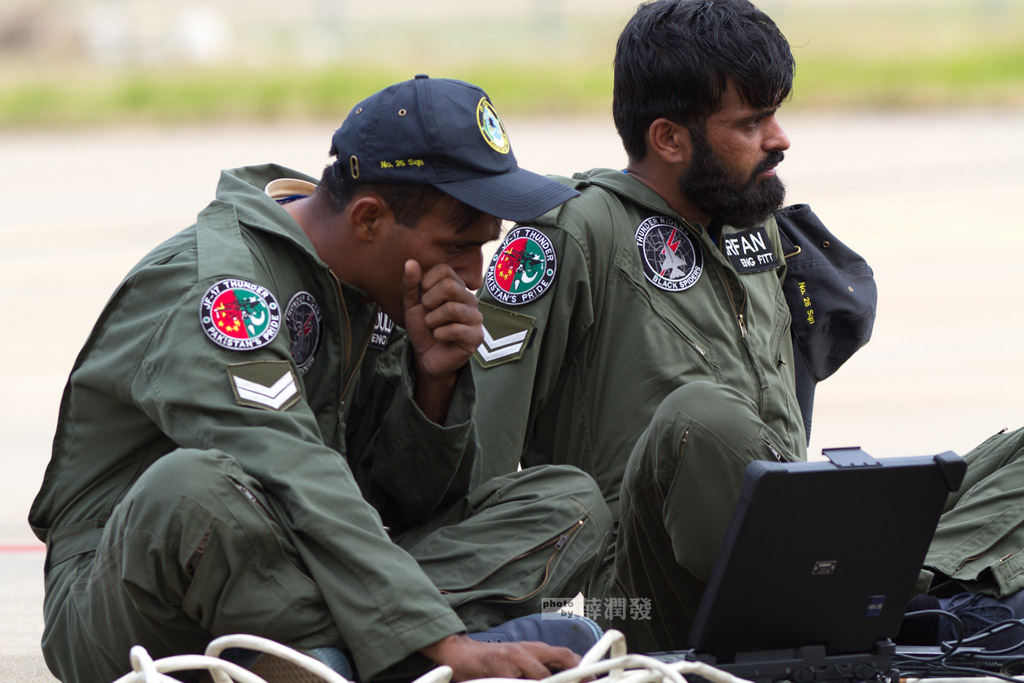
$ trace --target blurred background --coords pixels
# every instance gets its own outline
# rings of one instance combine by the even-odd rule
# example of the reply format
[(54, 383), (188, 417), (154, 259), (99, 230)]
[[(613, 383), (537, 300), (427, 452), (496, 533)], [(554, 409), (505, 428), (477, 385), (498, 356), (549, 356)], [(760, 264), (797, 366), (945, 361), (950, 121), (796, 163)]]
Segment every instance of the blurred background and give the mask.
[[(153, 0), (4, 0), (0, 9), (0, 125), (37, 126), (60, 124), (205, 121), (228, 118), (255, 121), (326, 117), (333, 119), (368, 92), (411, 75), (411, 71), (456, 72), (466, 80), (482, 82), (506, 111), (555, 114), (606, 112), (610, 101), (611, 65), (615, 38), (637, 3), (632, 0), (524, 0), (486, 3), (469, 0), (291, 0), (287, 3), (256, 0), (157, 2)], [(777, 21), (794, 46), (799, 66), (793, 107), (914, 107), (1018, 105), (1024, 102), (1024, 2), (1015, 0), (764, 0), (760, 5)]]
[[(330, 135), (354, 103), (380, 88), (420, 73), (469, 80), (486, 88), (505, 122), (520, 164), (537, 172), (566, 174), (595, 166), (622, 167), (626, 161), (610, 118), (614, 41), (637, 4), (634, 0), (527, 0), (485, 3), (466, 0), (217, 0), (0, 0), (0, 305), (6, 324), (0, 349), (0, 604), (0, 681), (50, 681), (40, 654), (43, 548), (27, 528), (26, 515), (46, 466), (63, 383), (104, 302), (128, 269), (158, 242), (189, 224), (211, 198), (220, 168), (273, 161), (316, 176), (326, 161)], [(823, 447), (858, 445), (878, 457), (966, 451), (992, 433), (1024, 424), (1021, 292), (1024, 253), (1024, 0), (761, 0), (792, 43), (798, 66), (794, 94), (779, 116), (794, 144), (780, 170), (792, 203), (809, 202), (828, 226), (874, 266), (880, 304), (872, 341), (818, 389), (810, 453), (818, 458)]]

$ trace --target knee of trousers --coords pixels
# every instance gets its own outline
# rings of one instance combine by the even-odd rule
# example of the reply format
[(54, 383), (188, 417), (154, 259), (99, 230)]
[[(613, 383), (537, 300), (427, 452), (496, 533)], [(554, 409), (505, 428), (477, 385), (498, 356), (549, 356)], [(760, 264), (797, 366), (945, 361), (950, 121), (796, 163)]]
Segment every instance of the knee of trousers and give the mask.
[(242, 482), (252, 483), (234, 458), (220, 451), (192, 449), (179, 449), (162, 456), (149, 466), (131, 486), (118, 507), (128, 507), (128, 515), (139, 521), (147, 514), (154, 514), (162, 518), (175, 509), (186, 499), (201, 507), (220, 509), (224, 504), (225, 491), (230, 491)]
[[(177, 552), (190, 553), (189, 547), (197, 543), (211, 529), (215, 519), (237, 524), (239, 510), (244, 512), (250, 505), (239, 488), (258, 490), (258, 485), (245, 474), (235, 459), (222, 452), (213, 450), (181, 449), (164, 455), (147, 468), (129, 489), (123, 500), (118, 503), (108, 524), (108, 543), (121, 542), (132, 537), (135, 545), (145, 538), (161, 539), (163, 553), (172, 556)], [(253, 532), (260, 532), (262, 527), (251, 524)], [(183, 555), (179, 561), (188, 560)]]
[(237, 477), (242, 474), (241, 467), (233, 457), (216, 450), (178, 449), (159, 458), (145, 470), (129, 490), (134, 491), (144, 489), (148, 499), (157, 500), (161, 498), (175, 499), (182, 495), (203, 498), (215, 480), (228, 476)]
[[(529, 486), (546, 504), (556, 507), (565, 507), (567, 516), (575, 516), (581, 507), (590, 518), (592, 524), (604, 531), (610, 531), (612, 523), (612, 515), (599, 487), (591, 476), (576, 467), (567, 465), (544, 465), (528, 468), (512, 476), (516, 482), (516, 486)], [(575, 501), (575, 505), (566, 505), (570, 500)]]
[(686, 383), (668, 394), (657, 409), (651, 423), (654, 430), (660, 430), (670, 427), (692, 430), (693, 426), (699, 426), (701, 431), (714, 435), (723, 442), (727, 441), (742, 449), (760, 433), (763, 424), (752, 401), (746, 396), (728, 385), (702, 381)]
[(744, 471), (751, 461), (773, 457), (771, 448), (766, 440), (766, 427), (759, 417), (751, 400), (728, 386), (706, 382), (692, 382), (676, 389), (663, 400), (647, 428), (635, 446), (626, 470), (622, 491), (623, 508), (646, 523), (664, 528), (671, 542), (676, 561), (697, 577), (706, 577), (716, 556), (737, 499)]
[(635, 444), (626, 475), (630, 487), (645, 481), (660, 480), (663, 485), (669, 485), (679, 467), (694, 468), (697, 475), (710, 476), (723, 467), (731, 471), (737, 466), (736, 456), (743, 465), (751, 459), (765, 457), (771, 453), (765, 441), (765, 427), (750, 399), (729, 386), (700, 381), (685, 384), (666, 396), (656, 410), (647, 428)]

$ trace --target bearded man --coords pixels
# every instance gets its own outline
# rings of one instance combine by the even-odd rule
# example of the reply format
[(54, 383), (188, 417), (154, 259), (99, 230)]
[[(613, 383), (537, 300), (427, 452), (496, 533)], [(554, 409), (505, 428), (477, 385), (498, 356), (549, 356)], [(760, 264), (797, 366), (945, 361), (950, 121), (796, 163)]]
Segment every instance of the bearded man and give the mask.
[(685, 647), (686, 637), (730, 521), (746, 465), (755, 460), (806, 460), (806, 434), (795, 382), (790, 312), (783, 290), (786, 268), (776, 216), (786, 192), (775, 171), (791, 143), (775, 116), (793, 86), (794, 60), (787, 41), (771, 19), (745, 0), (658, 0), (641, 6), (625, 27), (616, 49), (613, 114), (629, 160), (626, 170), (594, 169), (564, 180), (581, 195), (545, 215), (510, 230), (486, 271), (480, 306), (485, 320), (485, 341), (476, 354), (479, 421), (487, 476), (545, 463), (573, 464), (595, 477), (618, 525), (601, 573), (585, 595), (604, 606), (592, 615), (625, 632), (632, 652)]

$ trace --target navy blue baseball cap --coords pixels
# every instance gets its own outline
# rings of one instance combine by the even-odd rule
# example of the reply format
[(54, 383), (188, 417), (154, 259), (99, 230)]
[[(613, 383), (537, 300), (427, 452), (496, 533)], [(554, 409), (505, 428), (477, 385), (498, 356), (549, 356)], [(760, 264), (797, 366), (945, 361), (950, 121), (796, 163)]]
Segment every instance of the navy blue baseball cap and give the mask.
[(377, 184), (428, 184), (485, 213), (517, 222), (530, 220), (576, 196), (578, 192), (561, 183), (519, 167), (504, 127), (487, 94), (477, 86), (459, 80), (430, 78), (419, 74), (413, 79), (390, 86), (370, 96), (355, 106), (333, 137), (332, 154), (336, 153), (335, 172), (342, 178)]
[(815, 385), (830, 376), (870, 340), (877, 311), (877, 288), (873, 271), (865, 259), (835, 237), (807, 204), (796, 204), (781, 209), (775, 213), (786, 261), (786, 275), (782, 288), (791, 312), (797, 398), (803, 415), (807, 439), (810, 440)]

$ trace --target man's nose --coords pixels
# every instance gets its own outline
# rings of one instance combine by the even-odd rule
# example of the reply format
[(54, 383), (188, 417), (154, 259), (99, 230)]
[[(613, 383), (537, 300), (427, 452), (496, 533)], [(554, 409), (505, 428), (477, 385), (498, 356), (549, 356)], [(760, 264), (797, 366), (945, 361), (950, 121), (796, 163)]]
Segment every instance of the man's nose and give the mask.
[(477, 290), (483, 285), (483, 250), (480, 248), (476, 248), (467, 255), (465, 262), (461, 264), (457, 272), (466, 284), (467, 289), (473, 290)]
[(764, 143), (764, 149), (767, 151), (785, 151), (789, 149), (791, 145), (790, 139), (778, 120), (776, 116), (773, 115), (768, 123), (768, 126)]

